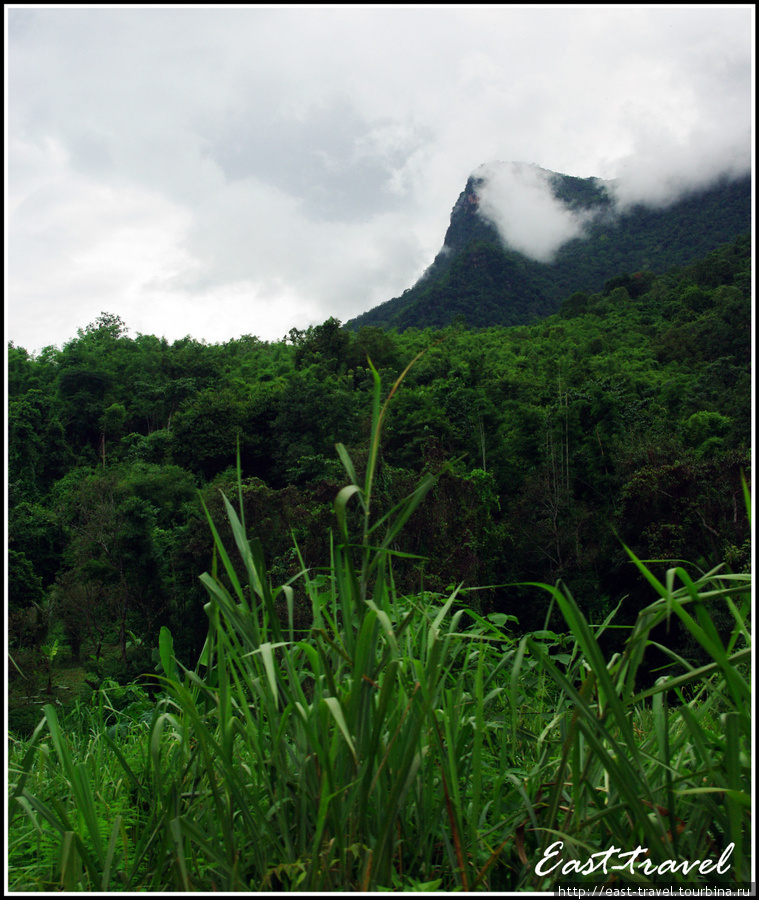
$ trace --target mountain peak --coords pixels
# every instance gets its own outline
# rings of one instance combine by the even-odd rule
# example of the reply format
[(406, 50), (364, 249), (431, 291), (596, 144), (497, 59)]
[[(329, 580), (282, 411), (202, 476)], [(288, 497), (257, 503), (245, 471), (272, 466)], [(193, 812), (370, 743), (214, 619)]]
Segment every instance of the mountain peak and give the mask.
[(694, 260), (751, 229), (751, 185), (749, 176), (692, 193), (662, 210), (635, 206), (617, 210), (612, 183), (596, 178), (581, 178), (553, 172), (530, 163), (494, 161), (475, 168), (454, 205), (441, 250), (419, 281), (403, 294), (353, 319), (347, 326), (378, 325), (389, 327), (443, 327), (461, 315), (472, 326), (524, 324), (557, 311), (562, 300), (577, 291), (596, 292), (613, 276), (645, 270), (661, 272)]

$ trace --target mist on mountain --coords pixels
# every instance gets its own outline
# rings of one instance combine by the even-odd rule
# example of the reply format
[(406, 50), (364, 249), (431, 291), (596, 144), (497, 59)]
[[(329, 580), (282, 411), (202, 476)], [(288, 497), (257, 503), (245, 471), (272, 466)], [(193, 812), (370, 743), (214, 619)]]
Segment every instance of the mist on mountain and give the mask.
[(453, 208), (442, 248), (419, 280), (402, 294), (347, 322), (349, 329), (371, 324), (402, 330), (409, 327), (443, 327), (456, 319), (475, 327), (522, 325), (554, 313), (574, 291), (600, 291), (609, 278), (644, 271), (663, 273), (676, 266), (683, 266), (751, 229), (751, 179), (740, 159), (725, 167), (701, 165), (675, 179), (670, 169), (653, 171), (647, 177), (632, 171), (615, 181), (569, 176), (524, 163), (492, 162), (474, 170)]
[(514, 162), (483, 164), (472, 174), (476, 187), (479, 215), (495, 226), (505, 247), (513, 249), (538, 262), (550, 263), (561, 246), (571, 239), (582, 237), (586, 226), (594, 215), (592, 209), (571, 208), (554, 194), (551, 181), (552, 173), (535, 165)]

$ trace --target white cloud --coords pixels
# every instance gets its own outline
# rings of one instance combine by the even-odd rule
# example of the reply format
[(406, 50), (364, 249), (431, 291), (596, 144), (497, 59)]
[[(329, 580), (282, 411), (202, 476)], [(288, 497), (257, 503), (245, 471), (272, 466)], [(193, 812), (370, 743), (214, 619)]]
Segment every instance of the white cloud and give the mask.
[[(714, 179), (721, 171), (745, 171), (750, 155), (753, 8), (545, 7), (418, 7), (20, 8), (8, 10), (8, 159), (6, 322), (8, 337), (30, 349), (67, 340), (105, 309), (120, 315), (135, 330), (219, 340), (245, 331), (277, 339), (285, 314), (297, 328), (335, 315), (344, 320), (401, 292), (420, 276), (440, 248), (453, 204), (474, 168), (492, 159), (518, 159), (570, 175), (618, 178), (620, 201), (666, 202), (673, 192)], [(510, 240), (546, 257), (582, 224), (551, 200), (536, 179), (506, 179), (497, 189), (515, 206), (497, 213)]]
[(477, 188), (479, 214), (496, 226), (504, 245), (540, 262), (550, 262), (559, 248), (570, 239), (582, 236), (584, 226), (590, 218), (590, 214), (572, 211), (553, 196), (550, 183), (550, 173), (533, 165), (513, 163), (484, 164), (473, 173), (476, 178), (485, 179)]

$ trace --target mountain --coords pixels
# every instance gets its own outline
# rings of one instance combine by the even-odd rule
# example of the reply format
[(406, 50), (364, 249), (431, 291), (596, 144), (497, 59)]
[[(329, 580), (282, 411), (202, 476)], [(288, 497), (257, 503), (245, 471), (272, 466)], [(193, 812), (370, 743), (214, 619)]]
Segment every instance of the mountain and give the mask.
[[(420, 280), (402, 294), (345, 323), (350, 330), (369, 325), (405, 329), (409, 327), (443, 327), (460, 317), (473, 327), (522, 325), (555, 313), (564, 299), (578, 291), (592, 293), (603, 289), (606, 281), (616, 276), (646, 271), (659, 274), (689, 263), (751, 229), (751, 179), (722, 180), (707, 189), (687, 194), (666, 208), (656, 209), (639, 205), (620, 211), (615, 202), (613, 183), (594, 178), (583, 179), (520, 164), (495, 164), (482, 167), (472, 174), (454, 206), (442, 248)], [(501, 166), (525, 187), (505, 199), (505, 211), (511, 246), (505, 244), (495, 223), (500, 218), (492, 197)], [(530, 243), (541, 249), (528, 255), (515, 247)], [(577, 235), (561, 244), (562, 228)], [(550, 248), (552, 228), (558, 230), (553, 253)]]

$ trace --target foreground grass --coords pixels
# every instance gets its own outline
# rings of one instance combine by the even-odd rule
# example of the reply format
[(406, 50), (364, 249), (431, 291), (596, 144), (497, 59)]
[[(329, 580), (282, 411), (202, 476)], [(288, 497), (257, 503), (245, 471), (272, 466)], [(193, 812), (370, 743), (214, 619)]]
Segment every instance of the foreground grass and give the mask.
[[(672, 567), (660, 583), (643, 563), (631, 557), (651, 583), (653, 603), (642, 611), (621, 655), (605, 660), (598, 639), (609, 621), (591, 627), (566, 588), (546, 586), (567, 622), (568, 641), (546, 631), (514, 639), (505, 616), (484, 617), (462, 607), (462, 595), (401, 597), (394, 588), (391, 563), (396, 536), (435, 481), (428, 475), (408, 498), (377, 523), (372, 519), (372, 490), (382, 418), (400, 379), (383, 406), (376, 378), (371, 446), (365, 476), (360, 480), (345, 447), (337, 447), (349, 481), (336, 500), (338, 531), (328, 568), (273, 589), (257, 542), (248, 542), (245, 523), (226, 500), (236, 546), (234, 562), (210, 521), (215, 543), (214, 568), (202, 578), (208, 592), (208, 640), (197, 666), (188, 670), (175, 659), (170, 632), (160, 633), (163, 695), (153, 704), (134, 687), (125, 704), (116, 687), (100, 689), (97, 705), (79, 707), (63, 727), (51, 705), (30, 740), (10, 743), (10, 890), (131, 891), (549, 890), (559, 884), (620, 882), (740, 885), (750, 879), (750, 692), (748, 680), (750, 577)], [(644, 692), (636, 691), (636, 675), (654, 626), (675, 615), (712, 660), (698, 669), (677, 658), (678, 670)], [(293, 628), (296, 589), (310, 600), (314, 624), (306, 634)], [(711, 610), (728, 608), (734, 624), (728, 637), (716, 633)], [(723, 858), (719, 871), (673, 869), (677, 863)], [(597, 853), (607, 854), (604, 869), (586, 864)], [(623, 856), (639, 848), (643, 871)]]

